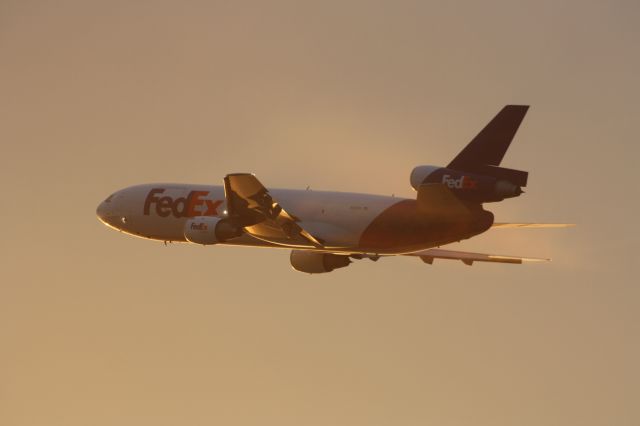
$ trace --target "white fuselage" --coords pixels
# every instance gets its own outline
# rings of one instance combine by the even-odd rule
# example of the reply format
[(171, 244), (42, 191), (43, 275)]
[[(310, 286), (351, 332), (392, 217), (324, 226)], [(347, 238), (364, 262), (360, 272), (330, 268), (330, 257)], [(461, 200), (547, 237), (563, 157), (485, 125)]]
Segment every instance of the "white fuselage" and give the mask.
[[(410, 252), (440, 245), (466, 238), (478, 233), (469, 229), (468, 223), (434, 221), (417, 213), (415, 200), (367, 194), (284, 189), (273, 189), (269, 192), (289, 213), (300, 220), (306, 231), (323, 239), (325, 246), (321, 249), (309, 245), (306, 249), (335, 252), (390, 254)], [(132, 235), (155, 240), (166, 241), (186, 242), (184, 234), (185, 222), (190, 218), (200, 216), (226, 217), (226, 204), (223, 186), (187, 184), (159, 183), (132, 186), (116, 192), (100, 204), (97, 210), (98, 217), (107, 225)], [(234, 245), (261, 246), (275, 247), (279, 245), (260, 240), (246, 234), (224, 243)]]

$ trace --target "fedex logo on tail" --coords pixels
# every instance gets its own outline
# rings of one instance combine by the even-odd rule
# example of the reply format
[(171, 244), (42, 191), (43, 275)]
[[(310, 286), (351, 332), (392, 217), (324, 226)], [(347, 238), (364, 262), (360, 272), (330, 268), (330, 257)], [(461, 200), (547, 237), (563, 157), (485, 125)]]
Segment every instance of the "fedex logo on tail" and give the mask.
[(445, 174), (442, 179), (442, 183), (446, 185), (452, 189), (476, 189), (478, 182), (472, 179), (467, 176), (462, 176), (456, 179), (447, 174)]
[(167, 217), (171, 215), (177, 218), (201, 216), (218, 216), (217, 208), (224, 202), (221, 200), (213, 200), (205, 198), (209, 193), (209, 191), (190, 191), (186, 197), (181, 197), (174, 199), (169, 196), (158, 196), (166, 191), (164, 188), (155, 188), (149, 191), (144, 204), (143, 215), (150, 215), (151, 205), (155, 206), (155, 211), (158, 216), (163, 217)]

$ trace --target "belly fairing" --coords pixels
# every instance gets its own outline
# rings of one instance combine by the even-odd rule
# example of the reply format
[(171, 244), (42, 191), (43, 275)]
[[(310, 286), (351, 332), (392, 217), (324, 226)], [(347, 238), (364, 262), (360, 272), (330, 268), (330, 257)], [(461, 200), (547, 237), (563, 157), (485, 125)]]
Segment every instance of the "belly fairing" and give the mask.
[(363, 232), (359, 244), (360, 249), (370, 252), (383, 253), (416, 251), (455, 242), (483, 232), (490, 227), (493, 222), (493, 215), (489, 212), (479, 209), (464, 218), (434, 217), (419, 213), (416, 200), (403, 200), (391, 206), (376, 217)]

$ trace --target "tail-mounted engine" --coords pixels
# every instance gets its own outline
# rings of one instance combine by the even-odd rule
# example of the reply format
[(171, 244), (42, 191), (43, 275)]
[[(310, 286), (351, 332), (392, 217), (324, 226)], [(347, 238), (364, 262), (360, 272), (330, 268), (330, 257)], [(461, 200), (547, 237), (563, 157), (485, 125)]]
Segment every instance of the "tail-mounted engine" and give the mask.
[(422, 184), (443, 184), (451, 190), (458, 199), (475, 203), (493, 202), (518, 196), (523, 192), (521, 188), (527, 185), (528, 172), (499, 167), (529, 107), (525, 105), (506, 105), (446, 167), (428, 166), (417, 166), (411, 173), (411, 185), (416, 191)]
[(521, 171), (486, 165), (480, 167), (472, 173), (436, 166), (419, 166), (413, 169), (410, 178), (411, 185), (416, 191), (422, 184), (444, 184), (461, 200), (480, 203), (501, 201), (506, 198), (516, 197), (523, 193), (522, 188), (527, 182), (528, 173)]

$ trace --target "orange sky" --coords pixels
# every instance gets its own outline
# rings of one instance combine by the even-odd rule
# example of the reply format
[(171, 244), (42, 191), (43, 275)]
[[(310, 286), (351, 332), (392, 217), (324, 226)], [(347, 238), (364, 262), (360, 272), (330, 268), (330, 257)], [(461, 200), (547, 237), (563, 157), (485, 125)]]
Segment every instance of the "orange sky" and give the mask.
[[(0, 3), (0, 181), (4, 229), (0, 257), (0, 425), (149, 425), (204, 424), (247, 425), (634, 425), (640, 424), (640, 371), (638, 263), (638, 117), (640, 113), (639, 7), (632, 1), (506, 1), (458, 2), (329, 0), (324, 2), (6, 1)], [(467, 265), (443, 261), (428, 266), (415, 259), (366, 260), (322, 277), (292, 272), (287, 251), (161, 244), (132, 238), (103, 227), (95, 218), (95, 206), (113, 191), (132, 184), (159, 181), (221, 183), (225, 173), (251, 171), (267, 186), (353, 191), (413, 197), (407, 177), (418, 164), (446, 164), (505, 103), (533, 105), (503, 165), (531, 172), (526, 195), (491, 207), (498, 221), (577, 222), (572, 230), (496, 230), (455, 248), (555, 259), (550, 265)]]

